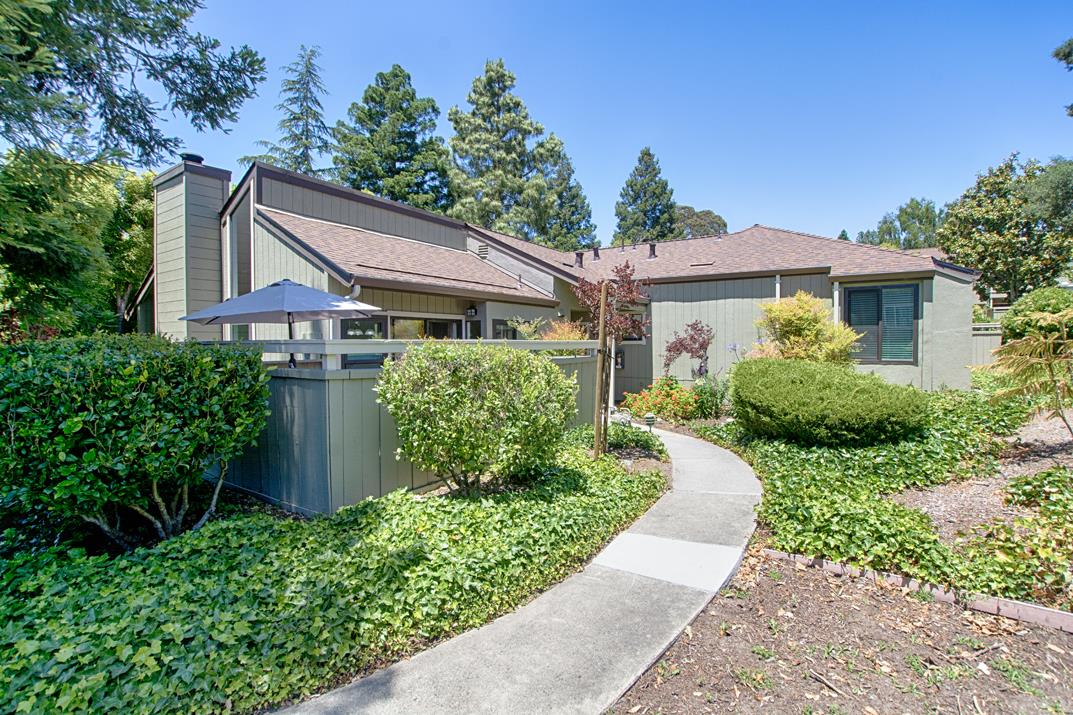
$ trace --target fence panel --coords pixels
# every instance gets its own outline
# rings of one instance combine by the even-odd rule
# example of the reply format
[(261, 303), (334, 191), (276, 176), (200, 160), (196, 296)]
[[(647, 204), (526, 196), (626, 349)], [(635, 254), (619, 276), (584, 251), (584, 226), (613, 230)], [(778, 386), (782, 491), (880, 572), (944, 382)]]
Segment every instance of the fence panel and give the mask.
[(996, 323), (979, 323), (973, 324), (972, 333), (972, 359), (974, 365), (987, 365), (994, 361), (993, 350), (1001, 345), (1001, 326)]

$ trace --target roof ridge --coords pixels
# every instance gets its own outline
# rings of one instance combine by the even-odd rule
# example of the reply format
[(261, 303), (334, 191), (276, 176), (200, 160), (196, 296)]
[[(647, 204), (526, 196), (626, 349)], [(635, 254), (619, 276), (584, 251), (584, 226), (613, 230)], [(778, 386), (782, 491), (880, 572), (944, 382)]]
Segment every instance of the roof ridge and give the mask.
[(930, 257), (920, 256), (910, 256), (900, 249), (893, 249), (869, 244), (859, 243), (851, 239), (847, 240), (799, 231), (761, 224), (754, 224), (754, 227), (778, 231), (815, 239), (833, 242), (839, 245), (851, 246), (864, 249), (878, 250), (890, 255), (897, 255), (930, 260)]

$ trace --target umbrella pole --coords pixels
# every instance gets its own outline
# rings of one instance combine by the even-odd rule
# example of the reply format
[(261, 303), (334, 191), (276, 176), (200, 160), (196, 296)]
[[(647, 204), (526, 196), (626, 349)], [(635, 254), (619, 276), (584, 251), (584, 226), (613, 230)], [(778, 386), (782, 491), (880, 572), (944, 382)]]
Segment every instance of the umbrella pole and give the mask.
[[(288, 339), (293, 341), (293, 314), (288, 313)], [(294, 353), (292, 351), (288, 364), (288, 368), (296, 368), (296, 362)]]

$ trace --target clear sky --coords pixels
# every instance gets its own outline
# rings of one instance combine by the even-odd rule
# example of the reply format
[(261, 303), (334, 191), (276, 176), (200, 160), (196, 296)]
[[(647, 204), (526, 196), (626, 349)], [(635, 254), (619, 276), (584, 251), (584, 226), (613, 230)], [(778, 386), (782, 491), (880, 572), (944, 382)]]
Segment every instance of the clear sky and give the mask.
[(206, 0), (208, 6), (195, 17), (194, 28), (232, 44), (248, 43), (266, 57), (270, 73), (257, 98), (247, 103), (230, 134), (199, 134), (178, 118), (168, 126), (209, 163), (239, 172), (237, 157), (254, 152), (256, 139), (275, 138), (280, 68), (292, 60), (301, 42), (321, 46), (328, 123), (342, 117), (377, 72), (399, 63), (411, 73), (418, 93), (436, 98), (442, 112), (438, 133), (450, 136), (447, 108), (461, 104), (486, 59), (502, 57), (518, 79), (516, 90), (536, 120), (562, 137), (591, 204), (600, 240), (609, 242), (615, 226), (614, 203), (642, 145), (651, 145), (679, 202), (722, 213), (733, 231), (758, 223), (832, 236), (845, 227), (853, 236), (914, 195), (950, 202), (972, 183), (976, 174), (1015, 151), (1040, 159), (1073, 154), (1073, 121), (1063, 109), (1073, 101), (1073, 76), (1049, 56), (1053, 49), (1073, 33), (1073, 2), (731, 2), (687, 4), (554, 2), (516, 3)]

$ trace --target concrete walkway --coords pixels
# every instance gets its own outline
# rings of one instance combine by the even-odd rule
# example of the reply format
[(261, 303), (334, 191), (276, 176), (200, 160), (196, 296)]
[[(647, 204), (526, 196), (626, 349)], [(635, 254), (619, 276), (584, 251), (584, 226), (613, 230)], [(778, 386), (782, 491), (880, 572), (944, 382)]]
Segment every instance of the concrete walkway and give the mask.
[(587, 567), (514, 612), (346, 686), (286, 710), (293, 715), (433, 713), (600, 713), (611, 706), (656, 659), (732, 576), (754, 527), (754, 508), (762, 489), (750, 468), (736, 456), (709, 443), (679, 434), (660, 431), (673, 463), (673, 488), (631, 527), (611, 542)]

